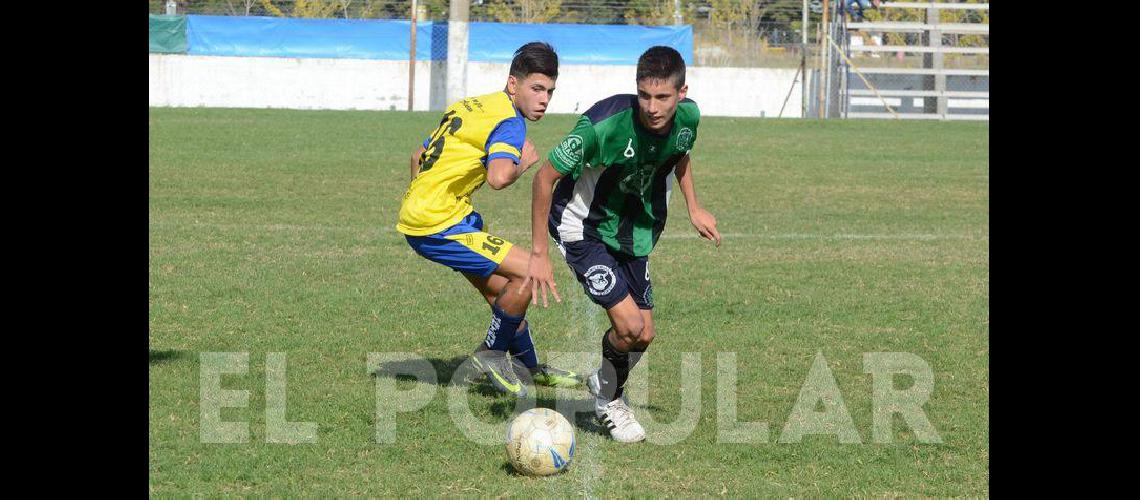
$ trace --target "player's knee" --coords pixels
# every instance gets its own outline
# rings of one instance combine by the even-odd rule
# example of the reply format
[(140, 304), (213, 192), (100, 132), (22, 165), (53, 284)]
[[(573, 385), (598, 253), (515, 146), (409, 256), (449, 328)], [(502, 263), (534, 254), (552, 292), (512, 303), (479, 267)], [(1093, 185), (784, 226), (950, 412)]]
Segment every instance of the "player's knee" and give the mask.
[(525, 269), (521, 270), (504, 266), (500, 266), (494, 273), (506, 278), (510, 281), (515, 281), (521, 284), (525, 277)]
[(652, 342), (655, 337), (655, 327), (651, 325), (646, 325), (642, 330), (642, 332), (637, 342), (637, 346), (643, 348), (648, 346)]
[(645, 323), (639, 318), (625, 322), (614, 330), (621, 343), (627, 346), (633, 346), (639, 343), (645, 329)]
[(481, 290), (481, 294), (482, 294), (489, 305), (494, 305), (498, 296), (494, 293), (488, 290)]

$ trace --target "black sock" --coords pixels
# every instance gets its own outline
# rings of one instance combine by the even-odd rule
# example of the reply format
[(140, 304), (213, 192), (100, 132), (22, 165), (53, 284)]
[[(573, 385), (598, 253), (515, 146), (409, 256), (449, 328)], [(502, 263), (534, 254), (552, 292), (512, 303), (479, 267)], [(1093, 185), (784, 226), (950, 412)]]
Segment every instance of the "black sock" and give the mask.
[(628, 377), (630, 356), (628, 352), (621, 352), (607, 339), (612, 329), (608, 329), (603, 335), (602, 342), (602, 348), (603, 360), (601, 369), (599, 373), (600, 389), (600, 394), (611, 402), (622, 395), (622, 387)]
[(629, 349), (631, 350), (627, 353), (628, 360), (624, 370), (625, 371), (617, 371), (617, 381), (618, 387), (615, 393), (614, 399), (621, 397), (624, 392), (624, 386), (628, 378), (630, 372), (640, 360), (645, 351), (645, 348), (635, 348), (637, 347)]

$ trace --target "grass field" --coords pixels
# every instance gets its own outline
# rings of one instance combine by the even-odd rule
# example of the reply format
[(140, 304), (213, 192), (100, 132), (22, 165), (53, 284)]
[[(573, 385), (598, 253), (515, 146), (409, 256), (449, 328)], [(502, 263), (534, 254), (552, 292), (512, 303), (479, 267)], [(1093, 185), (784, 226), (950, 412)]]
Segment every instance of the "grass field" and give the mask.
[[(693, 154), (697, 191), (726, 237), (720, 249), (694, 236), (680, 195), (672, 197), (672, 217), (652, 257), (657, 340), (630, 379), (649, 387), (648, 400), (634, 396), (635, 410), (659, 423), (645, 426), (656, 441), (684, 413), (680, 376), (684, 352), (699, 353), (699, 422), (678, 443), (621, 445), (600, 434), (586, 413), (576, 415), (578, 450), (568, 472), (544, 479), (515, 475), (501, 446), (472, 443), (450, 417), (447, 384), (457, 366), (483, 336), (490, 318), (487, 308), (459, 275), (416, 256), (393, 228), (407, 180), (409, 152), (438, 121), (437, 113), (179, 109), (150, 109), (149, 220), (149, 490), (151, 494), (585, 496), (702, 495), (757, 496), (988, 496), (989, 475), (989, 205), (988, 123), (704, 118)], [(863, 353), (908, 352), (930, 364), (934, 390), (922, 408), (942, 442), (925, 443), (896, 415), (890, 444), (873, 440), (873, 377), (864, 371)], [(528, 313), (541, 352), (562, 352), (552, 361), (585, 372), (596, 359), (604, 315), (586, 299), (564, 264), (554, 266), (564, 303)], [(391, 382), (370, 376), (369, 352), (409, 352), (428, 360), (439, 373), (439, 386), (400, 380), (397, 388), (436, 394), (422, 410), (397, 415), (394, 443), (376, 443), (378, 385)], [(860, 442), (842, 444), (835, 435), (813, 435), (795, 443), (778, 442), (818, 353), (825, 358)], [(231, 445), (201, 442), (201, 354), (210, 352), (249, 353), (248, 373), (221, 376), (223, 389), (248, 391), (248, 406), (220, 410), (222, 421), (248, 423), (249, 440)], [(482, 188), (473, 199), (492, 232), (529, 247), (529, 175), (502, 192)], [(718, 441), (718, 352), (736, 352), (737, 422), (767, 422), (770, 436), (762, 443), (727, 443)], [(317, 443), (266, 442), (267, 359), (284, 352), (288, 422), (315, 422)], [(482, 424), (505, 427), (515, 403), (476, 384), (468, 390), (470, 409)], [(529, 127), (543, 154), (571, 127), (573, 116), (555, 115)], [(588, 393), (539, 388), (537, 405), (588, 404)]]

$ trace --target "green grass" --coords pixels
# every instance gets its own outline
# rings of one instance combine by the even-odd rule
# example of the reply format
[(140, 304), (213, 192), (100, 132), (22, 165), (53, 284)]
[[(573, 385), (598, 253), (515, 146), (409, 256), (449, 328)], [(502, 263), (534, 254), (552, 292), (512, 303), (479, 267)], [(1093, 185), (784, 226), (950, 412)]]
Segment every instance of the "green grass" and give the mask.
[[(150, 494), (349, 495), (531, 495), (934, 496), (989, 495), (988, 125), (983, 123), (743, 119), (707, 117), (693, 154), (698, 193), (726, 236), (720, 249), (693, 237), (679, 192), (672, 199), (672, 218), (652, 258), (658, 339), (630, 378), (649, 387), (649, 405), (635, 404), (636, 411), (668, 424), (681, 414), (681, 354), (700, 353), (700, 421), (693, 433), (675, 445), (621, 445), (598, 433), (586, 414), (578, 415), (578, 451), (568, 472), (541, 480), (512, 474), (502, 447), (467, 441), (449, 416), (445, 386), (457, 364), (481, 339), (489, 320), (487, 308), (459, 275), (416, 256), (393, 228), (408, 176), (407, 156), (438, 119), (437, 113), (179, 109), (151, 109), (149, 185)], [(863, 352), (911, 352), (932, 366), (935, 387), (923, 410), (942, 438), (941, 444), (921, 443), (897, 416), (889, 445), (872, 441), (872, 377), (863, 371)], [(595, 361), (605, 314), (589, 303), (564, 265), (554, 266), (564, 303), (530, 312), (540, 350), (593, 355), (593, 359), (564, 355), (554, 362), (584, 371)], [(368, 375), (368, 352), (415, 352), (441, 370), (439, 387), (401, 380), (400, 387), (438, 392), (424, 410), (399, 415), (395, 444), (375, 443), (376, 379)], [(777, 443), (817, 352), (824, 354), (862, 444), (839, 444), (836, 436), (810, 436), (795, 444)], [(249, 423), (250, 440), (239, 444), (201, 443), (200, 354), (204, 352), (248, 352), (249, 374), (222, 376), (224, 389), (250, 391), (249, 407), (222, 409), (222, 420)], [(266, 443), (266, 358), (276, 351), (287, 354), (287, 419), (317, 423), (317, 444)], [(717, 352), (737, 353), (737, 420), (768, 422), (767, 443), (717, 443)], [(473, 200), (494, 233), (529, 247), (529, 175), (504, 191), (480, 190)], [(482, 422), (505, 426), (514, 402), (475, 385), (468, 395), (472, 411)], [(555, 115), (529, 127), (540, 152), (546, 152), (572, 126), (573, 116)], [(555, 406), (555, 391), (541, 388), (538, 404)], [(587, 392), (571, 390), (569, 401), (586, 404)]]

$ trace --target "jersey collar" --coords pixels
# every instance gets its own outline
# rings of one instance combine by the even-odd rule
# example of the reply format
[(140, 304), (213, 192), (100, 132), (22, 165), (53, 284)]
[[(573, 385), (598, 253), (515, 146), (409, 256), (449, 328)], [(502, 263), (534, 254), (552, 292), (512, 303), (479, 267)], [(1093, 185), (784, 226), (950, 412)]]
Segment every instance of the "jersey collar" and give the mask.
[(525, 119), (521, 112), (510, 98), (510, 95), (504, 90), (500, 91), (505, 95), (512, 108), (515, 112), (515, 116), (519, 118), (524, 118), (525, 123)]

